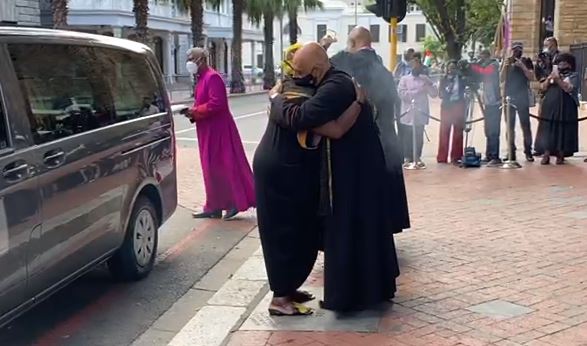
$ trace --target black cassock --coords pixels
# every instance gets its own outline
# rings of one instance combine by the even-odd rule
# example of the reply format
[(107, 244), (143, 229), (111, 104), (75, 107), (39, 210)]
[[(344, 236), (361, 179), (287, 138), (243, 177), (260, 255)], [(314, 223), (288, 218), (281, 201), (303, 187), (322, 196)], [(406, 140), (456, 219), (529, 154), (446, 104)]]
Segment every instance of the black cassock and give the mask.
[[(348, 133), (339, 140), (323, 141), (323, 146), (329, 143), (330, 161), (321, 164), (331, 166), (332, 175), (329, 186), (321, 186), (322, 190), (330, 187), (332, 207), (331, 214), (325, 217), (324, 242), (325, 268), (324, 307), (331, 310), (344, 311), (362, 310), (392, 298), (396, 289), (395, 281), (399, 274), (399, 270), (393, 236), (389, 229), (386, 221), (389, 208), (385, 190), (386, 173), (384, 156), (381, 144), (377, 136), (377, 126), (374, 122), (370, 108), (366, 107), (355, 124)], [(313, 97), (301, 105), (286, 104), (280, 96), (272, 100), (272, 107), (284, 110), (280, 112), (272, 112), (271, 116), (280, 125), (297, 131), (313, 129), (339, 117), (356, 99), (355, 88), (349, 75), (332, 68), (326, 75)]]
[(332, 57), (331, 61), (335, 67), (351, 75), (365, 90), (370, 102), (374, 107), (374, 117), (379, 130), (379, 136), (385, 156), (387, 172), (387, 185), (388, 196), (391, 200), (390, 209), (388, 215), (391, 229), (394, 233), (398, 233), (405, 229), (410, 228), (409, 210), (403, 173), (403, 156), (395, 127), (396, 110), (398, 110), (401, 102), (398, 95), (393, 74), (387, 70), (374, 50), (370, 49), (364, 49), (354, 53), (349, 53), (343, 50)]
[[(254, 156), (253, 165), (257, 203), (257, 216), (259, 231), (270, 287), (277, 297), (289, 296), (304, 283), (313, 268), (318, 252), (321, 221), (318, 217), (320, 154), (317, 150), (305, 150), (298, 144), (297, 133), (292, 130), (278, 126), (274, 121), (269, 120), (264, 134)], [(304, 98), (298, 98), (287, 102), (301, 103)]]

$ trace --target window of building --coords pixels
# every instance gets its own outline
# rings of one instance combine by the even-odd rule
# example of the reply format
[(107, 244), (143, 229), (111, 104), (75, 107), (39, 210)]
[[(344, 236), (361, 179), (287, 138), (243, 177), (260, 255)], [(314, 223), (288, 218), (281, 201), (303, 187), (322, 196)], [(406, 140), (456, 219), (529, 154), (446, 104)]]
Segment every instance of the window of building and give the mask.
[(424, 41), (426, 34), (426, 24), (416, 24), (416, 42), (420, 42)]
[(317, 37), (316, 41), (319, 41), (326, 35), (327, 31), (327, 25), (325, 24), (318, 24), (317, 27)]
[[(397, 29), (398, 41), (403, 43), (407, 42), (408, 27), (406, 24), (402, 24), (397, 26)], [(391, 36), (392, 38), (391, 31), (391, 27), (389, 27), (389, 39), (391, 43)]]
[(16, 0), (1, 0), (0, 3), (0, 22), (12, 23), (16, 23), (17, 21), (16, 10), (17, 9), (16, 4)]
[(408, 5), (407, 10), (408, 13), (417, 12), (421, 11), (420, 10), (420, 8), (416, 5), (415, 5), (411, 4), (413, 5)]
[(380, 42), (380, 25), (370, 25), (370, 31), (372, 36), (373, 42)]
[[(49, 44), (15, 44), (8, 47), (27, 105), (32, 132), (36, 143), (40, 144), (96, 129), (122, 121), (158, 113), (165, 108), (160, 88), (155, 81), (152, 71), (142, 56), (115, 50), (76, 46)], [(46, 61), (51, 61), (51, 69), (47, 68)]]

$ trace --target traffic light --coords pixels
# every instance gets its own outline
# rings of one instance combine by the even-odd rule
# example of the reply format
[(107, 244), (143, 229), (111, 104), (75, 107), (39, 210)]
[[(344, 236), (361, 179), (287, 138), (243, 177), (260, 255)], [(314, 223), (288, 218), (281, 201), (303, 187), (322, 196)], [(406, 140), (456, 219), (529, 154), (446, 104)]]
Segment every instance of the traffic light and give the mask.
[(382, 17), (387, 23), (391, 22), (391, 17), (396, 17), (398, 23), (405, 18), (407, 7), (407, 0), (376, 0), (376, 4), (367, 5), (366, 8), (369, 11), (373, 13), (378, 17)]

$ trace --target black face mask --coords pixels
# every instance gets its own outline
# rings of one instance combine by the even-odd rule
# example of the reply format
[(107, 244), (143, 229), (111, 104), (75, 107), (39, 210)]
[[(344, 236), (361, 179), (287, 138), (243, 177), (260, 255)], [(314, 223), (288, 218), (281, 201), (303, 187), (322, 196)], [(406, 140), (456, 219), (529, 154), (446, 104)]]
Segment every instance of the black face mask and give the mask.
[(522, 57), (523, 53), (524, 52), (519, 51), (515, 51), (513, 54), (513, 57), (517, 58), (515, 59), (520, 59)]
[(308, 87), (315, 86), (315, 82), (314, 77), (310, 74), (307, 75), (303, 77), (294, 77), (293, 79), (295, 84), (302, 87)]

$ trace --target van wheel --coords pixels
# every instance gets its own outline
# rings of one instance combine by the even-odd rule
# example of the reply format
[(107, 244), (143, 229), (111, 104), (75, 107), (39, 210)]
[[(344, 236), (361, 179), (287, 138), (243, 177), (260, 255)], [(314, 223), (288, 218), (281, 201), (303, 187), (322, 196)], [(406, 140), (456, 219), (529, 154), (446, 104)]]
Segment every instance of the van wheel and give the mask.
[(157, 252), (159, 223), (156, 211), (151, 200), (141, 195), (136, 201), (126, 233), (124, 242), (120, 249), (115, 253), (109, 261), (109, 269), (115, 278), (127, 281), (134, 281), (139, 280), (147, 276), (153, 268)]

